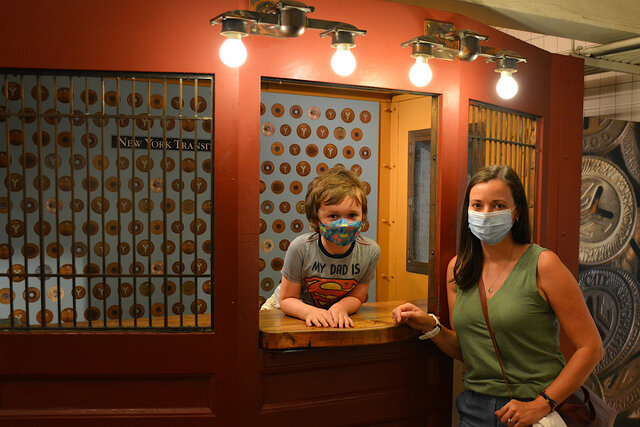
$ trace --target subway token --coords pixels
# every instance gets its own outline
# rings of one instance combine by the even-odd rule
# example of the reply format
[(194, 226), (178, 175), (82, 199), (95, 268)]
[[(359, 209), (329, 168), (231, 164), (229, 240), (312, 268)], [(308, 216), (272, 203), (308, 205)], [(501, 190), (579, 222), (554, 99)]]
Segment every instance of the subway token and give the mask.
[(261, 211), (265, 214), (269, 214), (273, 212), (274, 206), (273, 202), (269, 201), (271, 200), (266, 200), (261, 203)]
[(273, 250), (274, 246), (273, 240), (268, 238), (267, 239), (263, 239), (260, 246), (263, 252), (268, 253), (269, 253)]
[(159, 316), (163, 316), (165, 312), (165, 308), (163, 303), (158, 303), (152, 304), (151, 311), (152, 315), (157, 317)]
[(61, 312), (61, 319), (63, 323), (73, 323), (77, 316), (75, 310), (74, 312), (73, 308), (67, 307), (68, 308), (64, 308)]
[(122, 310), (120, 306), (116, 305), (111, 305), (107, 310), (107, 316), (108, 318), (113, 320), (121, 318), (122, 312)]
[(190, 280), (183, 282), (182, 287), (182, 293), (185, 295), (193, 295), (195, 292), (196, 287), (194, 282)]
[(190, 101), (190, 106), (193, 111), (197, 113), (203, 113), (207, 108), (207, 102), (204, 97), (198, 95), (196, 99), (196, 97), (192, 97)]
[(167, 240), (161, 244), (161, 251), (166, 254), (169, 255), (174, 253), (176, 249), (176, 246), (174, 242), (170, 240)]
[(323, 125), (320, 125), (316, 130), (316, 135), (321, 139), (326, 139), (329, 135), (329, 131), (327, 127)]
[(22, 253), (25, 258), (32, 259), (40, 255), (40, 251), (39, 246), (33, 243), (26, 243), (22, 248)]
[(271, 112), (274, 117), (281, 117), (284, 113), (284, 109), (283, 105), (279, 103), (274, 103), (271, 108)]
[(582, 159), (581, 203), (579, 262), (584, 265), (598, 265), (610, 261), (622, 252), (631, 239), (635, 232), (637, 217), (635, 193), (631, 184), (625, 174), (612, 162), (603, 158), (585, 155)]
[(120, 100), (118, 95), (116, 91), (110, 90), (105, 93), (104, 98), (105, 103), (109, 106), (113, 107), (117, 106)]
[(176, 289), (176, 285), (173, 281), (169, 280), (167, 281), (161, 285), (161, 291), (167, 295), (172, 295), (175, 293)]
[(354, 111), (350, 108), (346, 108), (341, 111), (341, 119), (346, 123), (350, 123), (354, 120), (355, 116)]
[(313, 106), (308, 109), (308, 115), (311, 120), (316, 120), (321, 116), (321, 112), (319, 108), (315, 106)]
[[(637, 281), (626, 271), (616, 269), (594, 268), (580, 272), (578, 280), (588, 307), (594, 319), (603, 342), (604, 350), (603, 357), (595, 368), (596, 375), (603, 377), (617, 371), (620, 366), (636, 351), (640, 342), (640, 292)], [(608, 313), (604, 317), (602, 313)]]
[(4, 288), (0, 289), (0, 303), (3, 304), (9, 304), (10, 302), (15, 300), (15, 292), (10, 290), (9, 288)]
[(143, 282), (140, 286), (140, 292), (143, 296), (148, 297), (153, 295), (155, 291), (155, 286), (153, 283), (146, 281), (147, 282)]
[[(37, 200), (31, 197), (28, 197), (23, 200), (20, 203), (21, 208), (24, 212), (29, 213), (34, 213), (38, 208), (38, 204)], [(0, 201), (0, 211), (2, 211), (2, 201)]]
[(88, 105), (92, 105), (96, 103), (98, 99), (96, 92), (91, 89), (85, 89), (81, 92), (80, 97), (83, 103)]
[(164, 263), (160, 261), (156, 261), (158, 262), (154, 262), (151, 267), (151, 273), (154, 274), (161, 275), (159, 274), (164, 274)]
[(267, 136), (271, 136), (275, 132), (275, 128), (273, 124), (269, 122), (265, 122), (262, 126), (261, 129), (263, 135)]
[(296, 119), (301, 117), (303, 113), (303, 112), (302, 108), (298, 105), (292, 105), (290, 108), (290, 113), (291, 117)]
[(126, 298), (132, 295), (133, 293), (133, 287), (130, 283), (126, 282), (124, 282), (119, 285), (119, 293), (121, 297)]
[(158, 109), (162, 109), (166, 106), (165, 100), (163, 96), (159, 94), (154, 94), (150, 96), (150, 101), (149, 103), (152, 108)]
[(131, 107), (133, 107), (138, 108), (142, 106), (143, 102), (143, 97), (139, 93), (133, 92), (135, 93), (130, 93), (127, 97), (127, 104)]
[(51, 310), (47, 309), (43, 310), (39, 310), (36, 315), (36, 319), (39, 324), (43, 324), (47, 325), (51, 323), (53, 319), (53, 314)]
[(584, 154), (604, 155), (611, 151), (619, 145), (622, 135), (627, 132), (631, 122), (618, 120), (599, 118), (601, 117), (590, 117), (585, 119), (587, 123), (587, 127), (583, 129), (582, 138), (582, 150)]
[(205, 294), (211, 294), (211, 290), (212, 286), (211, 284), (211, 280), (207, 280), (203, 282), (202, 289)]
[(289, 136), (291, 133), (291, 126), (287, 124), (284, 124), (280, 126), (280, 132), (282, 136)]
[(48, 289), (47, 293), (47, 297), (50, 301), (55, 302), (64, 299), (64, 289), (53, 286)]
[(337, 115), (335, 110), (331, 108), (330, 108), (325, 111), (325, 117), (329, 120), (333, 120), (335, 119)]
[(206, 312), (207, 308), (207, 304), (205, 301), (201, 299), (196, 299), (198, 300), (193, 301), (190, 307), (193, 314), (203, 314)]

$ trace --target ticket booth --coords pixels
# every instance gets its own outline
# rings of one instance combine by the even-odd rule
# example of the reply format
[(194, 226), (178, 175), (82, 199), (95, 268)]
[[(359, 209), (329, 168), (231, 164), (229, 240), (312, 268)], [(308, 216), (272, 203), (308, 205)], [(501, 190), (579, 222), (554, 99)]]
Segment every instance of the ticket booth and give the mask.
[[(353, 25), (356, 69), (346, 77), (335, 73), (329, 63), (340, 40), (312, 28), (297, 36), (271, 37), (264, 28), (245, 26), (246, 63), (228, 68), (218, 56), (222, 27), (209, 21), (230, 10), (249, 17), (262, 6), (254, 1), (78, 3), (66, 0), (54, 3), (40, 1), (5, 5), (3, 53), (0, 57), (0, 179), (0, 221), (7, 225), (0, 241), (0, 312), (4, 350), (0, 358), (0, 419), (11, 425), (281, 425), (294, 422), (316, 425), (449, 425), (452, 411), (453, 363), (429, 342), (417, 340), (415, 331), (390, 323), (390, 309), (399, 301), (413, 300), (448, 321), (444, 277), (447, 263), (456, 252), (456, 229), (468, 172), (473, 165), (519, 158), (523, 146), (532, 195), (536, 242), (555, 251), (575, 273), (577, 264), (582, 106), (582, 62), (574, 58), (551, 54), (461, 15), (382, 1), (317, 1), (307, 18)], [(368, 184), (371, 215), (366, 234), (379, 242), (383, 252), (367, 305), (356, 315), (360, 327), (350, 331), (310, 330), (294, 320), (258, 309), (275, 285), (288, 240), (308, 226), (296, 208), (312, 176), (339, 162), (358, 172)], [(434, 77), (421, 88), (409, 81), (409, 69), (417, 62), (410, 41), (428, 34), (428, 21), (489, 36), (478, 43), (513, 52), (527, 61), (517, 63), (518, 95), (507, 101), (497, 95), (495, 49), (474, 60), (433, 56), (428, 62)]]

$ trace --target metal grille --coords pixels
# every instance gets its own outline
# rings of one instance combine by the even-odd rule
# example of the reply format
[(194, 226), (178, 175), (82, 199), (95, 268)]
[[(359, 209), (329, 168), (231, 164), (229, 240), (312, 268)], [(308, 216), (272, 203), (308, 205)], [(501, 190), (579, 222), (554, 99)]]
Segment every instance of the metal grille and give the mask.
[(0, 183), (0, 222), (7, 225), (0, 239), (0, 327), (11, 329), (84, 329), (143, 328), (197, 330), (213, 328), (213, 111), (214, 77), (205, 75), (38, 73), (5, 71), (0, 77)]
[(538, 118), (532, 115), (472, 101), (469, 106), (469, 137), (468, 174), (469, 178), (482, 167), (495, 164), (503, 164), (512, 167), (519, 175), (523, 183), (529, 204), (529, 214), (532, 226), (532, 232), (535, 232), (536, 172), (538, 129)]

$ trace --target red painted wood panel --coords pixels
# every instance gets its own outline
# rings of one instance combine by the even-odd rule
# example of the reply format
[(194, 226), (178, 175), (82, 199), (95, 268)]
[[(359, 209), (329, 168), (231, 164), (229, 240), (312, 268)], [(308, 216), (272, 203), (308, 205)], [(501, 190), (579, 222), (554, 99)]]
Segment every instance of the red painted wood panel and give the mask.
[[(576, 172), (579, 167), (579, 141), (575, 141), (575, 118), (581, 113), (582, 101), (578, 88), (581, 71), (574, 59), (552, 55), (463, 16), (376, 0), (315, 0), (313, 18), (340, 20), (369, 31), (365, 37), (357, 37), (354, 51), (359, 65), (353, 75), (343, 78), (331, 73), (329, 41), (310, 30), (299, 39), (245, 38), (250, 57), (240, 70), (226, 69), (216, 55), (221, 42), (220, 28), (209, 26), (209, 19), (226, 10), (247, 8), (248, 0), (191, 0), (179, 3), (163, 0), (88, 2), (79, 0), (2, 2), (0, 68), (111, 70), (215, 74), (215, 263), (214, 308), (215, 334), (91, 333), (52, 334), (34, 333), (2, 333), (3, 349), (0, 355), (0, 380), (9, 379), (24, 392), (19, 395), (28, 402), (34, 375), (61, 391), (71, 386), (70, 396), (79, 396), (84, 387), (103, 379), (106, 386), (93, 397), (83, 397), (83, 405), (59, 409), (52, 425), (255, 425), (259, 418), (275, 425), (282, 412), (262, 412), (262, 380), (276, 381), (274, 377), (264, 378), (261, 353), (258, 348), (258, 296), (259, 114), (260, 80), (262, 76), (401, 90), (415, 90), (406, 77), (413, 61), (400, 43), (422, 34), (424, 19), (446, 20), (490, 36), (488, 44), (513, 50), (528, 58), (516, 74), (521, 91), (513, 101), (500, 101), (494, 90), (498, 75), (481, 59), (473, 63), (431, 61), (434, 77), (426, 92), (440, 94), (437, 231), (437, 288), (441, 314), (447, 317), (444, 276), (449, 259), (455, 254), (456, 229), (466, 178), (467, 107), (470, 99), (504, 106), (540, 116), (544, 125), (540, 185), (542, 197), (540, 223), (550, 223), (542, 232), (542, 243), (558, 250), (569, 265), (578, 241), (577, 210), (559, 218), (558, 198), (577, 193)], [(406, 403), (396, 388), (387, 394), (370, 392), (367, 398), (352, 405), (337, 401), (331, 408), (356, 418), (388, 425), (409, 425), (431, 419), (432, 414), (418, 410), (418, 403), (437, 398), (444, 411), (451, 409), (447, 395), (415, 382), (417, 401)], [(133, 393), (109, 380), (111, 375), (133, 381), (137, 374), (143, 384), (154, 384), (155, 412), (126, 412), (108, 395), (116, 390), (135, 401)], [(192, 411), (172, 412), (170, 397), (184, 392), (186, 396), (203, 386), (204, 378), (216, 378), (208, 383), (206, 397), (193, 398)], [(14, 414), (10, 425), (39, 425), (43, 412)], [(383, 416), (396, 409), (407, 424)], [(438, 374), (447, 378), (451, 367), (440, 361)], [(356, 375), (374, 382), (379, 364), (367, 374)], [(173, 380), (180, 375), (197, 380), (180, 385)], [(304, 402), (290, 413), (294, 419), (304, 413)], [(102, 402), (111, 402), (111, 413), (98, 412)], [(341, 383), (335, 372), (327, 371), (333, 381)], [(416, 357), (427, 356), (419, 350), (410, 349)], [(165, 390), (168, 399), (159, 399), (160, 388)], [(299, 379), (312, 374), (301, 371)], [(13, 406), (25, 405), (13, 399)], [(562, 72), (571, 79), (560, 79)]]

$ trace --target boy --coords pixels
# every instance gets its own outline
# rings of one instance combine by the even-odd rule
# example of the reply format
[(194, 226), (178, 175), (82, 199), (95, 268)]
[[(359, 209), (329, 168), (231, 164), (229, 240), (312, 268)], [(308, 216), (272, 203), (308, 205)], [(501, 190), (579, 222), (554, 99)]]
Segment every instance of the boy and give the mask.
[(374, 278), (375, 270), (380, 254), (380, 248), (374, 240), (358, 235), (367, 216), (367, 200), (363, 183), (357, 176), (340, 165), (336, 165), (325, 173), (315, 178), (310, 184), (305, 200), (305, 211), (313, 232), (298, 236), (290, 245), (285, 256), (281, 282), (271, 299), (278, 298), (280, 307), (287, 315), (305, 320), (307, 326), (328, 327), (354, 327), (353, 322), (349, 315), (357, 311), (368, 298), (369, 282)]

